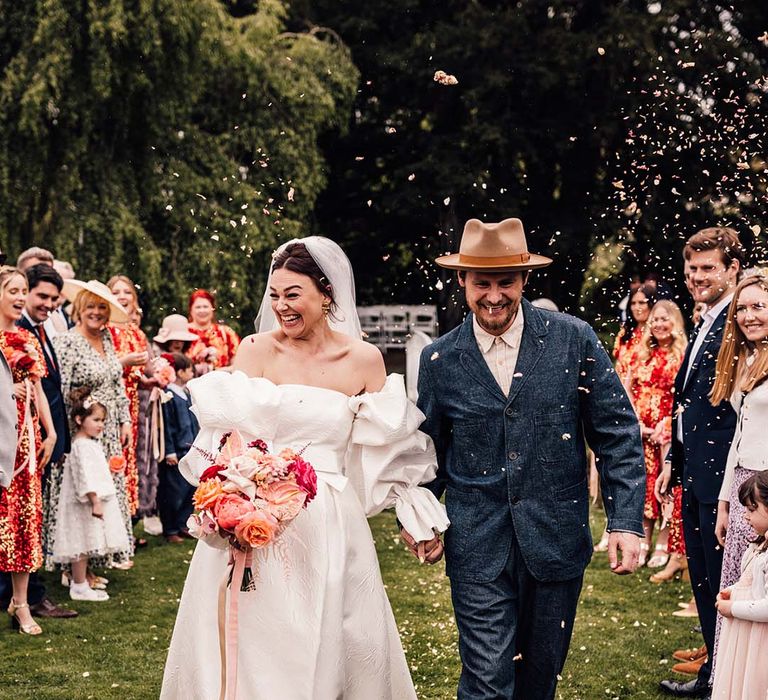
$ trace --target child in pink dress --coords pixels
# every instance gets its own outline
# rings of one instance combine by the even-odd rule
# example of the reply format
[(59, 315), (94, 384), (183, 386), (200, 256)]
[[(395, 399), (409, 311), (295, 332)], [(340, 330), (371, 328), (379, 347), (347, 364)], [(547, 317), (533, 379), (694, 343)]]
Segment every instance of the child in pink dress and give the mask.
[(768, 541), (765, 536), (768, 529), (768, 471), (760, 471), (745, 481), (739, 491), (739, 500), (746, 507), (745, 519), (759, 536), (749, 547), (742, 558), (741, 577), (735, 585), (722, 591), (718, 596), (716, 605), (719, 613), (723, 616), (713, 688), (711, 698), (721, 700), (768, 700)]

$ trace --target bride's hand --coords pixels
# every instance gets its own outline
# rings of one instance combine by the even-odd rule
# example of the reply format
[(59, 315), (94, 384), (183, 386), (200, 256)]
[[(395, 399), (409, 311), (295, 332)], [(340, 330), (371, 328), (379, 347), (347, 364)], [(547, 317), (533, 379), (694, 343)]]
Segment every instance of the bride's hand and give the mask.
[(435, 535), (430, 541), (422, 541), (417, 543), (414, 539), (405, 529), (401, 529), (400, 534), (402, 539), (411, 553), (418, 558), (421, 563), (425, 563), (434, 564), (442, 558), (443, 554), (443, 544), (439, 534)]

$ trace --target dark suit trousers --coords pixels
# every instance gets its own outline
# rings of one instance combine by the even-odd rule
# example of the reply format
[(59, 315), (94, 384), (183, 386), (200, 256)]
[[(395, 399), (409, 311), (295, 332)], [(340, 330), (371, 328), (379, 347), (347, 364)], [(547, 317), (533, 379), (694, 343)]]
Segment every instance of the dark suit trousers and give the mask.
[(178, 466), (171, 466), (164, 461), (159, 464), (158, 475), (159, 479), (157, 499), (159, 515), (165, 536), (176, 535), (187, 529), (186, 523), (193, 510), (192, 498), (195, 488), (180, 474)]
[(458, 700), (549, 700), (555, 697), (558, 674), (562, 671), (570, 642), (583, 576), (560, 582), (542, 582), (535, 579), (525, 565), (514, 537), (508, 560), (500, 576), (489, 584), (451, 580), (452, 600), (459, 633), (459, 649), (462, 662), (462, 671), (458, 691)]
[(699, 678), (708, 682), (711, 672), (712, 654), (714, 647), (717, 612), (715, 606), (716, 597), (719, 592), (723, 552), (715, 536), (717, 502), (708, 503), (700, 502), (695, 496), (692, 489), (688, 488), (683, 491), (682, 512), (683, 530), (692, 588), (696, 602), (704, 639), (709, 655), (708, 661), (700, 669)]

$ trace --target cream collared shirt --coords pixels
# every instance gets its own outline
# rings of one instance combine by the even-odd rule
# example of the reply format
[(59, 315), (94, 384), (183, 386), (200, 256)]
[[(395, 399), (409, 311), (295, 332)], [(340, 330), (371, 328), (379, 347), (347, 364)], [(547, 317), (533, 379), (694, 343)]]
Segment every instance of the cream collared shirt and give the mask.
[(473, 316), (473, 328), (475, 337), (482, 354), (491, 372), (505, 395), (509, 392), (519, 352), (524, 325), (524, 319), (521, 305), (510, 327), (500, 336), (495, 336), (485, 331)]

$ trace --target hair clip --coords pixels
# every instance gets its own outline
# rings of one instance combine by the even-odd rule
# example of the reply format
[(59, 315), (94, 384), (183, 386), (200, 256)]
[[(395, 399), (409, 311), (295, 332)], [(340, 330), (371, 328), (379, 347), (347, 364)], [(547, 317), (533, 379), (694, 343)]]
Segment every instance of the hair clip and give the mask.
[(89, 410), (93, 405), (97, 403), (95, 399), (94, 399), (89, 395), (84, 399), (83, 403), (83, 407), (85, 410)]

